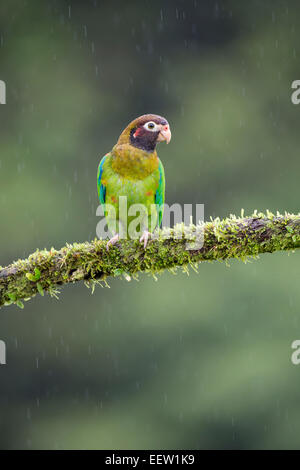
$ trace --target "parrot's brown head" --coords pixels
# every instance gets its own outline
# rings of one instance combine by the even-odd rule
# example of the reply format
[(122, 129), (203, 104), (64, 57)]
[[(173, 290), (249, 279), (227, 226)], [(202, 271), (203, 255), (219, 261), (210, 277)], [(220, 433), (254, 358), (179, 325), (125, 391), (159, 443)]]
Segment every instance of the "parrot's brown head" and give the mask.
[(135, 147), (148, 152), (153, 152), (158, 142), (166, 141), (168, 144), (171, 139), (171, 133), (168, 121), (164, 118), (160, 116), (152, 114), (148, 114), (139, 117), (132, 121), (125, 129), (120, 136), (118, 141), (118, 145), (128, 143)]

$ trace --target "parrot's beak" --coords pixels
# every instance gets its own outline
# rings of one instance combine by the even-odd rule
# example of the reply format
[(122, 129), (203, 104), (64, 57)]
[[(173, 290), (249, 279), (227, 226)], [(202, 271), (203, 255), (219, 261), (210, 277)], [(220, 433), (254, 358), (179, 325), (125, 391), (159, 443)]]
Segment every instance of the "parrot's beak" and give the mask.
[(157, 141), (160, 142), (166, 141), (167, 145), (170, 142), (171, 138), (171, 132), (169, 126), (170, 125), (161, 125), (160, 127), (160, 131), (158, 136)]

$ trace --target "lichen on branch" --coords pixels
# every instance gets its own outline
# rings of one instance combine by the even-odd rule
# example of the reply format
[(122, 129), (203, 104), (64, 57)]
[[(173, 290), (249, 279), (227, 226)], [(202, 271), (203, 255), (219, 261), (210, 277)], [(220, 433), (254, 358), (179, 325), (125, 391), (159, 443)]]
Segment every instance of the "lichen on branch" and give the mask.
[[(38, 250), (25, 259), (17, 261), (4, 268), (0, 266), (0, 307), (14, 303), (23, 308), (23, 300), (28, 300), (37, 294), (43, 295), (47, 292), (56, 297), (59, 287), (64, 284), (82, 281), (93, 287), (99, 282), (107, 283), (107, 278), (121, 276), (128, 280), (137, 276), (139, 272), (158, 273), (164, 270), (182, 267), (186, 270), (189, 264), (193, 267), (199, 262), (221, 260), (236, 258), (244, 261), (250, 257), (256, 257), (260, 254), (278, 251), (294, 250), (300, 247), (300, 214), (273, 214), (269, 212), (265, 214), (256, 212), (248, 217), (237, 217), (232, 215), (228, 218), (221, 220), (217, 218), (197, 227), (193, 225), (187, 226), (179, 224), (173, 228), (160, 230), (157, 237), (149, 242), (146, 249), (136, 240), (122, 240), (107, 251), (105, 240), (95, 240), (91, 242), (68, 244), (59, 250)], [(203, 230), (204, 241), (202, 248), (188, 249), (198, 235)]]

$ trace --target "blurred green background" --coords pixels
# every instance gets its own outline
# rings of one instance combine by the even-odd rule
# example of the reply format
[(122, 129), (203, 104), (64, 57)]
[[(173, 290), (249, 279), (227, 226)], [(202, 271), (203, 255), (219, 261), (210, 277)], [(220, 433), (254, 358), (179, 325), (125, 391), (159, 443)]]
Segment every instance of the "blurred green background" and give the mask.
[[(150, 112), (166, 116), (174, 134), (170, 145), (158, 147), (166, 172), (166, 203), (205, 203), (205, 218), (263, 210), (299, 212), (299, 107), (291, 103), (291, 81), (300, 78), (300, 4), (295, 1), (134, 1), (130, 2), (9, 0), (0, 4), (0, 78), (7, 84), (7, 104), (0, 106), (0, 237), (2, 266), (39, 248), (61, 247), (67, 242), (90, 240), (95, 237), (97, 200), (96, 175), (99, 159), (114, 145), (122, 129), (136, 116)], [(157, 282), (143, 274), (138, 282), (110, 280), (110, 289), (98, 287), (93, 295), (81, 284), (65, 287), (58, 300), (40, 296), (25, 304), (24, 311), (14, 306), (0, 310), (0, 338), (7, 344), (7, 366), (0, 366), (0, 448), (60, 449), (65, 448), (158, 449), (300, 448), (300, 366), (291, 365), (291, 342), (300, 338), (299, 253), (265, 255), (252, 263), (199, 264), (199, 273), (162, 274)]]

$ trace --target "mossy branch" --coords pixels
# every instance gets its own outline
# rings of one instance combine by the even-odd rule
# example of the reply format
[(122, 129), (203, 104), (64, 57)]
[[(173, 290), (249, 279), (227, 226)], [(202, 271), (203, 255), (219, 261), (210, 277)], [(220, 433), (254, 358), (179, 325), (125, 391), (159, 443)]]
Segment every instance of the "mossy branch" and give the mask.
[[(249, 257), (256, 257), (261, 253), (300, 249), (300, 215), (263, 213), (255, 213), (249, 217), (239, 217), (231, 216), (223, 220), (218, 218), (197, 227), (178, 225), (174, 228), (161, 230), (157, 239), (149, 241), (146, 251), (138, 241), (123, 240), (107, 251), (105, 240), (95, 240), (91, 242), (68, 244), (60, 250), (38, 250), (26, 259), (17, 261), (4, 268), (0, 267), (0, 307), (14, 303), (23, 308), (22, 300), (27, 300), (39, 293), (43, 296), (45, 291), (56, 296), (58, 286), (83, 280), (89, 285), (94, 286), (96, 282), (105, 282), (108, 277), (124, 276), (128, 280), (132, 277), (136, 277), (139, 272), (148, 272), (154, 274), (166, 269), (174, 269), (179, 266), (186, 268), (190, 264), (193, 268), (199, 261), (210, 261), (234, 258), (245, 260)], [(204, 242), (202, 248), (187, 249), (187, 244), (199, 238), (199, 233), (204, 233)]]

